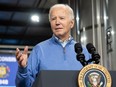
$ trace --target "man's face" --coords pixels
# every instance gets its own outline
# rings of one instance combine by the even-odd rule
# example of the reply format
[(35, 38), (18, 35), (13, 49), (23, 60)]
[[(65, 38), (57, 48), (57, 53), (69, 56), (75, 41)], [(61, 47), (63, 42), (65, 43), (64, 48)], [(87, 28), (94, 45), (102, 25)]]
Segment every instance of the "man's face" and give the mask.
[(74, 20), (72, 20), (66, 8), (60, 7), (62, 8), (53, 8), (51, 12), (50, 18), (50, 22), (52, 30), (55, 35), (60, 38), (60, 39), (69, 37), (71, 28), (72, 28), (74, 24)]

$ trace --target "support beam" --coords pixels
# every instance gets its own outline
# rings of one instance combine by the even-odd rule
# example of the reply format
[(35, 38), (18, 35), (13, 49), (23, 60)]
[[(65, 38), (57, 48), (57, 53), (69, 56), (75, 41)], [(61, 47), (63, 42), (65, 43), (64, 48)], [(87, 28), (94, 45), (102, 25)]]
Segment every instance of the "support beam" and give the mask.
[(37, 8), (33, 7), (29, 7), (23, 6), (24, 7), (20, 6), (19, 6), (11, 4), (5, 4), (1, 3), (3, 4), (0, 3), (0, 11), (7, 11), (20, 12), (32, 12), (33, 11), (42, 13), (44, 10), (44, 13), (48, 13), (49, 11), (49, 9)]

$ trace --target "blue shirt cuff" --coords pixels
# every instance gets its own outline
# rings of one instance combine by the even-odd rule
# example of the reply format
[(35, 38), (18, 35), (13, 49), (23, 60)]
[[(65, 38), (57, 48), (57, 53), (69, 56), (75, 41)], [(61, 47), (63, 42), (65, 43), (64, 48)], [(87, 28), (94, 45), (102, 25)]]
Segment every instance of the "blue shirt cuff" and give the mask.
[(27, 66), (23, 68), (23, 67), (18, 66), (18, 70), (20, 74), (21, 72), (23, 74), (27, 73)]

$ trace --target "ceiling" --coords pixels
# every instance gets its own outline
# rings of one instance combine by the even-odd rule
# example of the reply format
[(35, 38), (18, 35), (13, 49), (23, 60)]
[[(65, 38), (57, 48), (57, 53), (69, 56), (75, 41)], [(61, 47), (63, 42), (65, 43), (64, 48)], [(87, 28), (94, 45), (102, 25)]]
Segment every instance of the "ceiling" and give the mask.
[[(48, 13), (49, 9), (53, 4), (57, 3), (61, 3), (64, 1), (62, 0), (0, 0), (0, 45), (30, 45), (32, 46), (37, 44), (37, 43), (49, 38), (52, 34), (49, 23), (48, 18)], [(36, 23), (33, 23), (30, 18), (31, 15), (35, 13), (38, 14), (40, 22)]]

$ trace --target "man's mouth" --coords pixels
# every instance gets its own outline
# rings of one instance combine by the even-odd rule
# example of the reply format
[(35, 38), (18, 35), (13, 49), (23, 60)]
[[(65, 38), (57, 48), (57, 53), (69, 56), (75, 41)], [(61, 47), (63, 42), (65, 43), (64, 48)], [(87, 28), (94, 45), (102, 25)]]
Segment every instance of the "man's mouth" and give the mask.
[(55, 28), (55, 30), (64, 29), (62, 28)]

